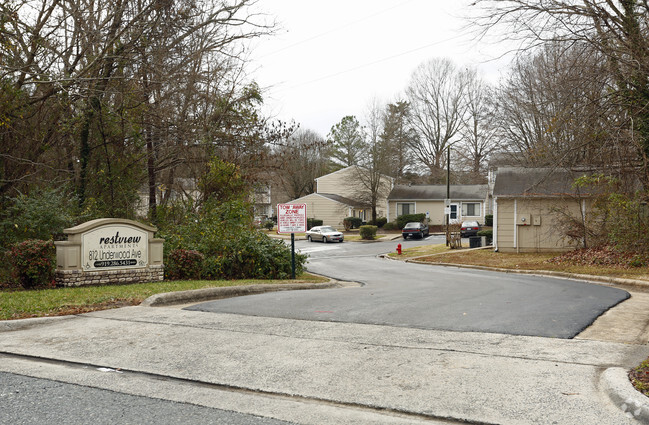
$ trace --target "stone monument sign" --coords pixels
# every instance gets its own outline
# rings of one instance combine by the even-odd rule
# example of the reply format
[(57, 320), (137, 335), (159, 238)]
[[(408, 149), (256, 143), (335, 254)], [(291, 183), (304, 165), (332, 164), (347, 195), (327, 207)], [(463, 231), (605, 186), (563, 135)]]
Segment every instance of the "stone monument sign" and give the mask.
[(157, 229), (132, 220), (105, 218), (90, 221), (64, 230), (69, 240), (55, 242), (57, 255), (56, 281), (58, 285), (69, 286), (121, 283), (131, 283), (163, 280), (164, 273), (163, 260), (163, 240), (152, 237)]

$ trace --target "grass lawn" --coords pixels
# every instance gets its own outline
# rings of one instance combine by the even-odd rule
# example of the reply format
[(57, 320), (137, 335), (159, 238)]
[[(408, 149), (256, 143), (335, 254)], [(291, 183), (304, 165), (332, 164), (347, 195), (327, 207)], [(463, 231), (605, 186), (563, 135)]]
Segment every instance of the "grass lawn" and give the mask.
[(462, 249), (458, 250), (449, 250), (444, 244), (405, 249), (403, 255), (390, 254), (390, 257), (408, 259), (416, 256), (418, 261), (434, 263), (475, 265), (516, 270), (542, 270), (623, 278), (649, 281), (649, 267), (626, 268), (600, 265), (579, 265), (567, 263), (553, 263), (546, 261), (561, 254), (559, 253), (505, 253), (495, 252), (491, 249), (475, 250)]
[(328, 281), (328, 279), (304, 273), (295, 280), (272, 280), (192, 281), (169, 281), (124, 285), (89, 286), (34, 290), (0, 290), (0, 320), (19, 319), (24, 318), (75, 314), (139, 304), (145, 299), (154, 294), (205, 288), (259, 284), (279, 284), (284, 283), (307, 282), (315, 283)]
[(437, 244), (435, 245), (427, 245), (404, 249), (402, 250), (402, 254), (400, 255), (395, 252), (388, 254), (389, 257), (397, 259), (410, 259), (410, 258), (428, 255), (434, 255), (450, 251), (450, 248), (443, 244)]

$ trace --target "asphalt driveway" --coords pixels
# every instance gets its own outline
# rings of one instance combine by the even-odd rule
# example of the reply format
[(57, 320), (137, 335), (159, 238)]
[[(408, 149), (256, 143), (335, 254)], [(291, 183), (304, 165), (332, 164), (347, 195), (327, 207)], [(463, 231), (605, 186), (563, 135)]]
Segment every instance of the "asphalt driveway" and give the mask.
[(389, 251), (394, 243), (388, 242), (369, 244), (348, 243), (344, 244), (311, 244), (302, 241), (297, 247), (311, 254), (307, 270), (341, 280), (359, 282), (360, 286), (314, 291), (294, 291), (256, 295), (213, 301), (191, 306), (186, 310), (281, 318), (395, 326), (436, 330), (483, 332), (561, 338), (573, 338), (608, 309), (629, 298), (628, 292), (615, 288), (571, 280), (405, 263), (376, 258), (376, 252)]

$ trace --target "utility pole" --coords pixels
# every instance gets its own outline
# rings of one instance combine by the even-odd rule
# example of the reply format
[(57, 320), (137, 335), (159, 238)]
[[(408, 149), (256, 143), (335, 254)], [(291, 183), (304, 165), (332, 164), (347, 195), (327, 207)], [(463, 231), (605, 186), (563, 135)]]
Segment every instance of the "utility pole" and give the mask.
[(446, 246), (449, 246), (450, 240), (449, 226), (450, 222), (450, 155), (451, 149), (449, 145), (447, 152), (447, 186), (445, 208), (446, 212), (445, 216), (446, 228)]

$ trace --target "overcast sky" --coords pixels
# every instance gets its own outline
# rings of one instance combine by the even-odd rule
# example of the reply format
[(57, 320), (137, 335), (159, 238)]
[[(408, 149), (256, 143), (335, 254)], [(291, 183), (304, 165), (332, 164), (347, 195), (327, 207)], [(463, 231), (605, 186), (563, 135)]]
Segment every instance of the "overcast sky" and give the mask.
[(497, 59), (506, 50), (501, 46), (476, 42), (468, 30), (461, 28), (468, 23), (464, 20), (468, 0), (326, 0), (259, 0), (258, 9), (275, 16), (281, 27), (277, 35), (257, 41), (253, 47), (251, 75), (265, 90), (266, 112), (282, 120), (294, 120), (304, 128), (314, 130), (326, 137), (330, 129), (346, 115), (356, 115), (361, 121), (371, 99), (376, 98), (382, 102), (395, 101), (403, 92), (413, 71), (420, 63), (435, 57), (449, 57), (461, 66), (476, 66), (488, 80), (496, 82), (508, 59)]

